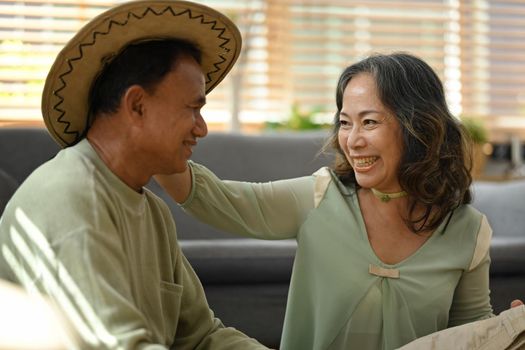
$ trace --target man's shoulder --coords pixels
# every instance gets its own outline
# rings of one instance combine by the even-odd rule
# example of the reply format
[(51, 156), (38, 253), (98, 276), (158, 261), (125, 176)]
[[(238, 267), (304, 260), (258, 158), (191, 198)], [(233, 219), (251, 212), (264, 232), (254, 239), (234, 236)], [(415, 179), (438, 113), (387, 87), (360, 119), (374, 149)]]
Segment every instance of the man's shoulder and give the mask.
[(91, 175), (93, 167), (72, 150), (62, 150), (53, 158), (44, 163), (35, 169), (20, 186), (20, 188), (30, 187), (36, 194), (40, 193), (49, 188), (65, 189), (70, 187), (70, 190), (74, 190), (80, 184), (83, 182), (85, 177)]
[(29, 212), (37, 211), (42, 213), (53, 212), (53, 210), (59, 210), (63, 212), (69, 211), (80, 205), (89, 205), (90, 201), (94, 194), (94, 184), (96, 177), (92, 175), (94, 171), (93, 165), (79, 154), (73, 150), (66, 149), (61, 151), (53, 158), (44, 163), (34, 170), (20, 185), (9, 201), (8, 207), (19, 207), (24, 208)]

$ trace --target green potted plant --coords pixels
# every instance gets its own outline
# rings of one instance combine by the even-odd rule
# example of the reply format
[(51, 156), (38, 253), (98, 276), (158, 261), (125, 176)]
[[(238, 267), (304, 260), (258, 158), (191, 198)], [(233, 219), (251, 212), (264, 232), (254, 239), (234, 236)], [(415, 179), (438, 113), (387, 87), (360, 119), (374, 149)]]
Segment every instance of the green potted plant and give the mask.
[(490, 148), (488, 131), (482, 119), (473, 117), (461, 117), (461, 121), (467, 132), (472, 142), (472, 160), (473, 158), (472, 175), (475, 178), (479, 178), (483, 174), (486, 162), (487, 155), (490, 154)]
[(324, 123), (320, 123), (315, 120), (315, 114), (320, 112), (320, 108), (314, 108), (314, 109), (305, 111), (300, 108), (298, 104), (293, 104), (291, 107), (290, 113), (288, 117), (289, 118), (282, 122), (266, 122), (264, 127), (268, 130), (280, 130), (303, 131), (317, 130), (318, 129), (329, 128), (331, 124)]

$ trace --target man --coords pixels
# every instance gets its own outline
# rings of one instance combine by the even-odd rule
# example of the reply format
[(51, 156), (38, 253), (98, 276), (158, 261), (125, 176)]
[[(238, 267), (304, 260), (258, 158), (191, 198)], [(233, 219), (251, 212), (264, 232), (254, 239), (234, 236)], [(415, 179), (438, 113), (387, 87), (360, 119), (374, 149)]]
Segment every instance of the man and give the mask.
[(32, 173), (11, 199), (0, 221), (0, 277), (21, 284), (26, 290), (46, 293), (62, 310), (79, 341), (79, 349), (266, 349), (262, 345), (232, 328), (225, 328), (208, 307), (200, 282), (177, 244), (175, 225), (167, 205), (144, 187), (153, 175), (183, 172), (198, 138), (206, 136), (207, 128), (200, 111), (206, 101), (206, 96), (226, 75), (239, 55), (241, 42), (238, 30), (225, 16), (205, 6), (175, 0), (156, 0), (125, 3), (107, 11), (84, 26), (59, 54), (47, 78), (43, 94), (42, 111), (48, 131), (64, 149)]

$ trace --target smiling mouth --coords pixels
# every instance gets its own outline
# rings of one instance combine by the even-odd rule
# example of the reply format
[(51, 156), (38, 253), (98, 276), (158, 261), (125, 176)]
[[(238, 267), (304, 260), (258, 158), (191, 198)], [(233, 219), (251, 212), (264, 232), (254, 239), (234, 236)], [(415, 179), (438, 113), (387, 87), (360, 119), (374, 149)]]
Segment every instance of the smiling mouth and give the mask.
[(191, 150), (195, 145), (196, 147), (197, 142), (193, 141), (186, 141), (182, 143), (184, 144), (183, 145), (187, 148)]
[(183, 145), (186, 150), (188, 154), (188, 158), (191, 157), (191, 156), (193, 152), (193, 147), (196, 146), (196, 142), (192, 141), (185, 141), (187, 142), (183, 142)]
[(380, 157), (368, 157), (354, 158), (354, 167), (359, 168), (365, 168), (369, 167), (375, 163), (379, 158)]

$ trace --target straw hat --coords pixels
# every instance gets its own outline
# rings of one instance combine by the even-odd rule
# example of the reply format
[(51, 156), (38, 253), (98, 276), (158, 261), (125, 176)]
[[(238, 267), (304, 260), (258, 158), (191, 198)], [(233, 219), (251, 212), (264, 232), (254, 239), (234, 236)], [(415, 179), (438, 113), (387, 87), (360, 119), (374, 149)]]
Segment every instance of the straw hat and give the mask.
[(91, 20), (69, 41), (58, 55), (46, 79), (42, 99), (42, 111), (45, 124), (48, 130), (57, 143), (63, 147), (74, 145), (83, 138), (89, 125), (88, 114), (89, 106), (88, 102), (91, 85), (109, 60), (120, 52), (130, 43), (147, 40), (170, 39), (183, 39), (193, 43), (201, 50), (202, 56), (201, 66), (205, 75), (206, 85), (206, 93), (210, 92), (230, 71), (239, 55), (241, 47), (241, 37), (238, 29), (232, 21), (218, 11), (203, 5), (185, 1), (173, 0), (153, 0), (128, 2), (112, 8)]

